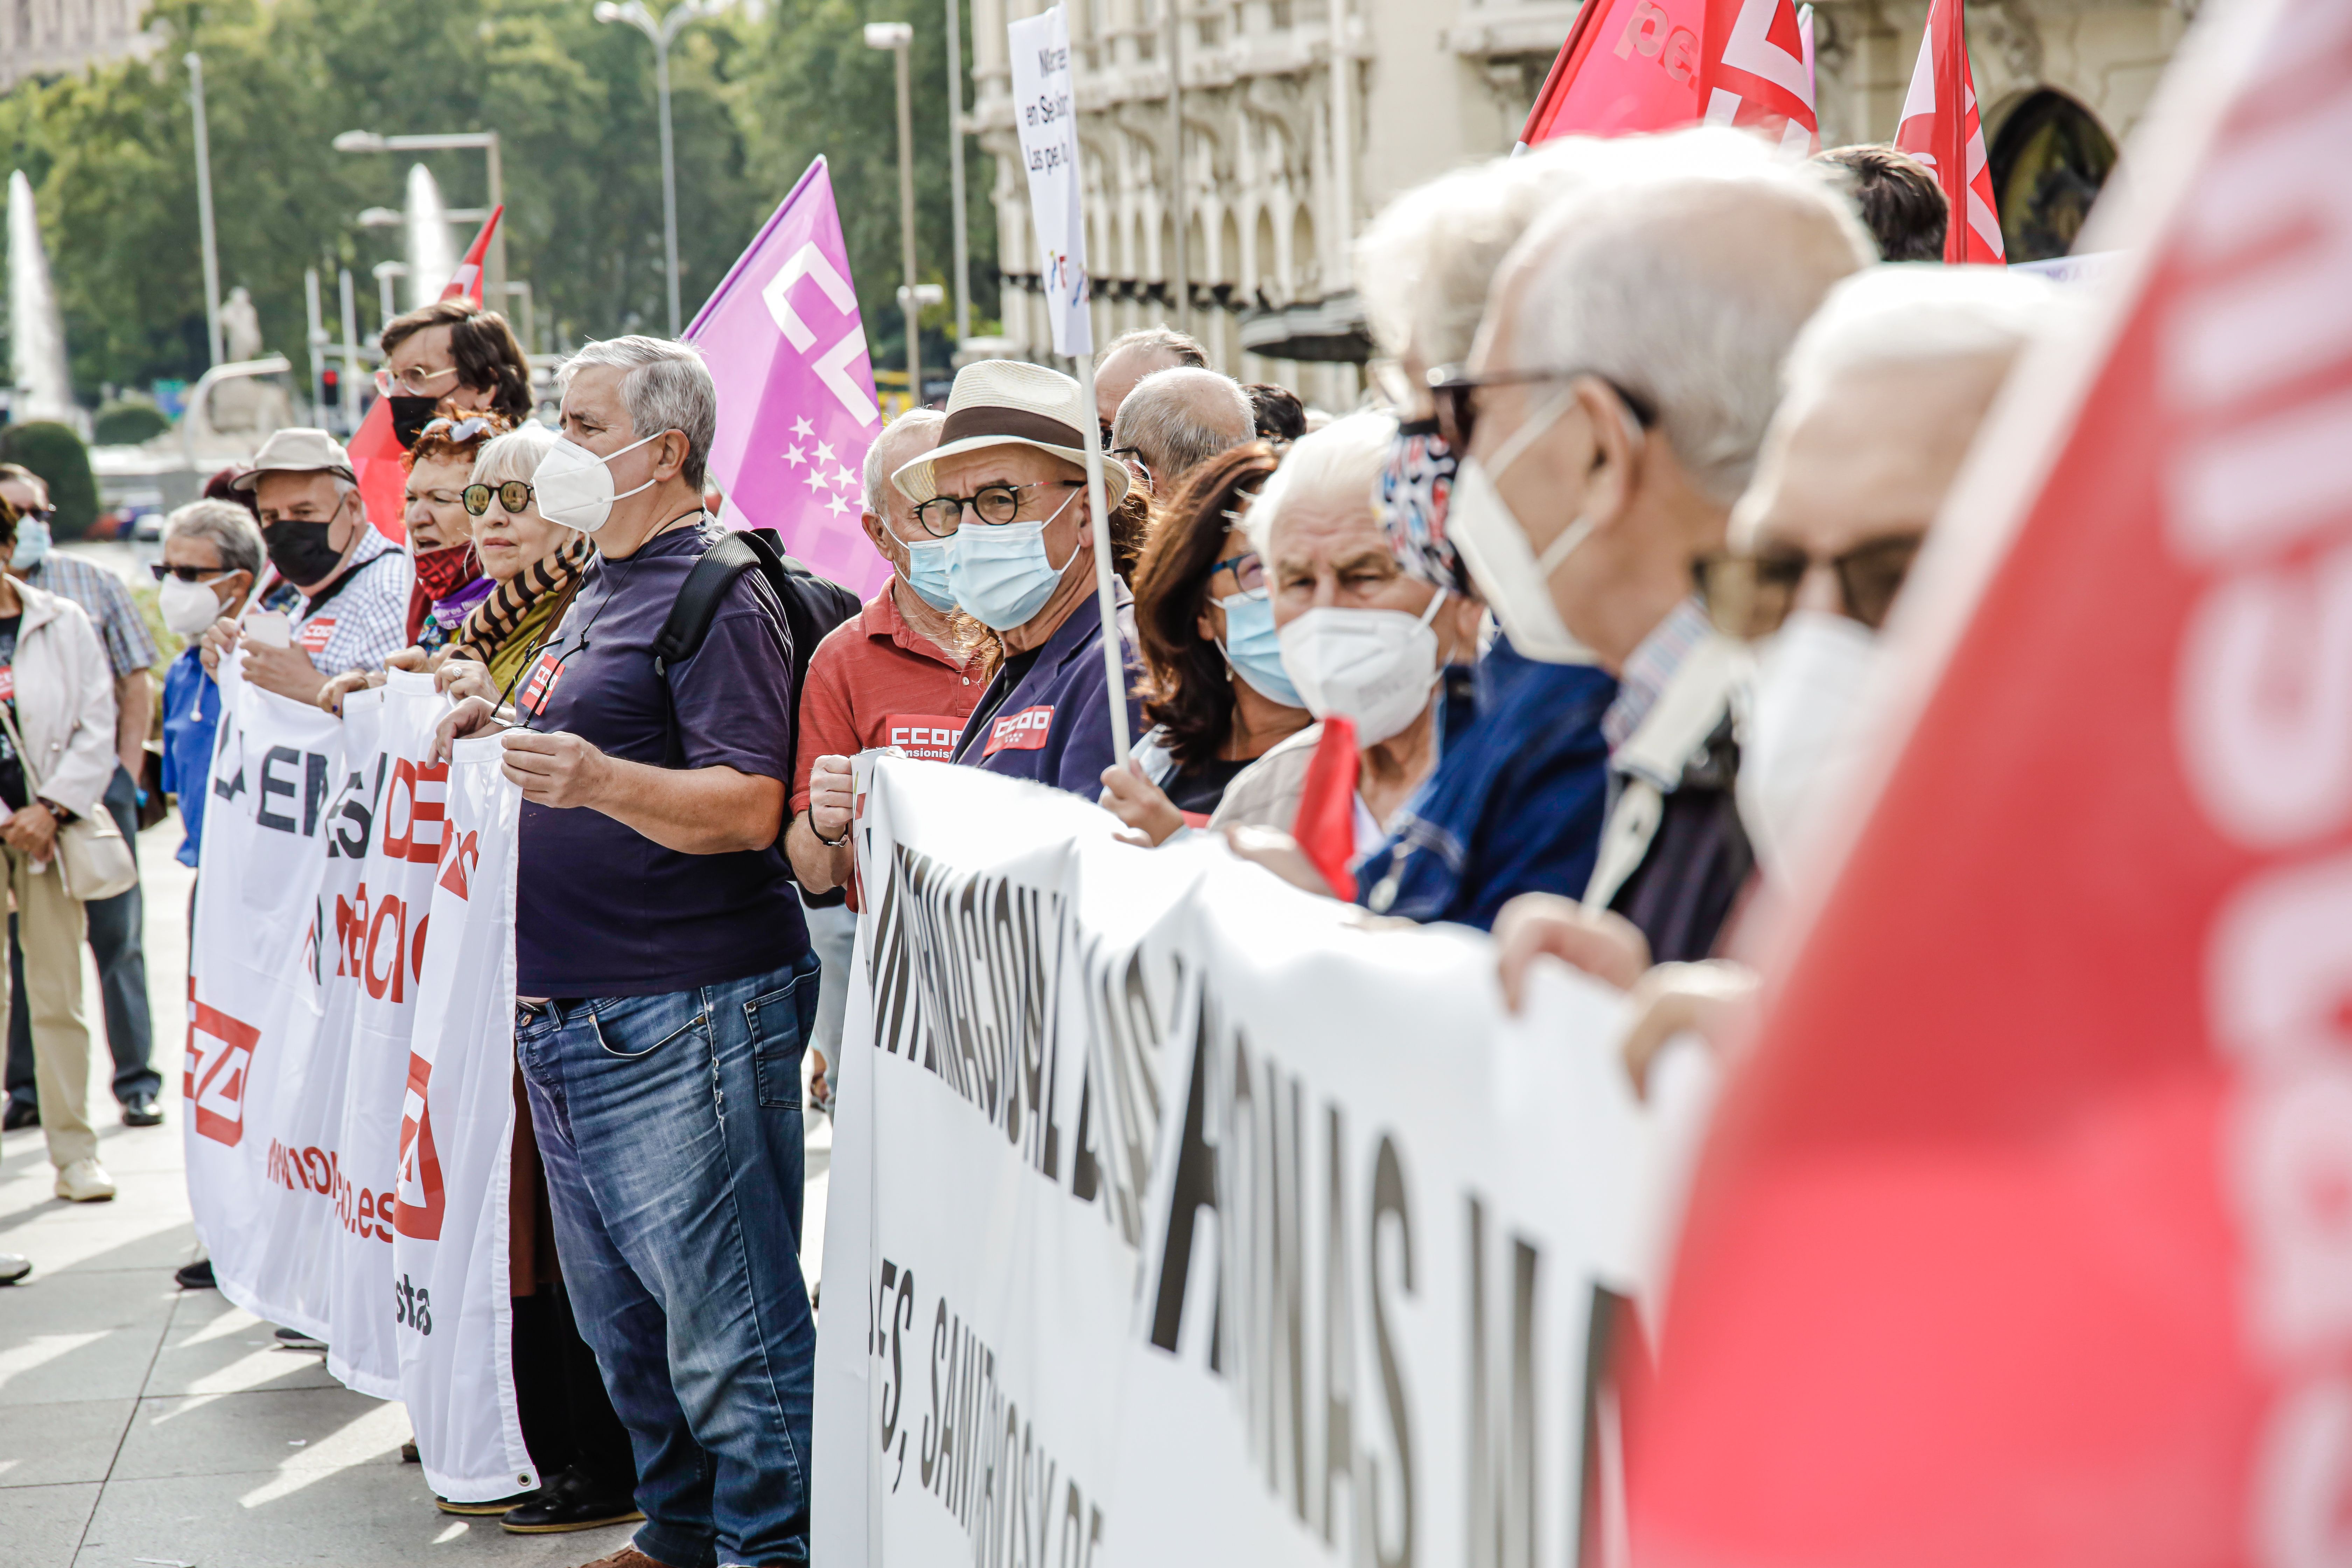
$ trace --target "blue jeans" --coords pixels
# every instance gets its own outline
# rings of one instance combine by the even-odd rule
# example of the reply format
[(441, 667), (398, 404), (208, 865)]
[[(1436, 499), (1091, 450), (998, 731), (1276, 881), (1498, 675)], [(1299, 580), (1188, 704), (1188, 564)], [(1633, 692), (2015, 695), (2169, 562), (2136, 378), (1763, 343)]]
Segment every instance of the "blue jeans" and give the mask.
[(520, 1014), (515, 1042), (547, 1178), (564, 1283), (634, 1449), (643, 1526), (637, 1549), (671, 1568), (806, 1562), (814, 1326), (798, 1258), (803, 1174), (801, 1068), (804, 1040), (817, 1007), (819, 960), (805, 952), (785, 969), (664, 995), (554, 1001)]

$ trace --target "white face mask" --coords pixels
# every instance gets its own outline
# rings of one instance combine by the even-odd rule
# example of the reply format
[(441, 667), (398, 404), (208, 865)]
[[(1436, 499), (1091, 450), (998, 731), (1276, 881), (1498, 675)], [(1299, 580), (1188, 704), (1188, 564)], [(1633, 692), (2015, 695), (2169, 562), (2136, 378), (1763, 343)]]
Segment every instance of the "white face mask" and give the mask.
[(184, 637), (196, 637), (226, 613), (212, 584), (184, 581), (168, 576), (158, 588), (157, 595), (159, 614), (167, 629)]
[(608, 521), (614, 501), (650, 489), (656, 481), (651, 479), (629, 491), (615, 494), (609, 463), (614, 458), (669, 433), (661, 430), (603, 457), (565, 437), (560, 437), (537, 467), (531, 481), (541, 513), (551, 521), (593, 534)]
[(1446, 595), (1433, 591), (1428, 608), (1419, 616), (1391, 609), (1314, 607), (1280, 628), (1281, 662), (1306, 707), (1318, 720), (1339, 713), (1354, 721), (1359, 747), (1374, 746), (1403, 731), (1426, 710), (1438, 673), (1438, 639), (1431, 626)]
[(1597, 526), (1593, 519), (1580, 517), (1571, 522), (1538, 558), (1530, 549), (1524, 529), (1497, 487), (1500, 477), (1574, 400), (1563, 390), (1496, 452), (1492, 467), (1465, 457), (1457, 469), (1448, 504), (1448, 531), (1496, 619), (1517, 652), (1531, 659), (1556, 664), (1591, 664), (1593, 652), (1568, 630), (1550, 597), (1549, 578)]
[(1818, 825), (1824, 802), (1834, 805), (1849, 788), (1865, 739), (1853, 721), (1878, 657), (1877, 635), (1848, 616), (1799, 609), (1760, 649), (1748, 721), (1742, 734), (1736, 795), (1741, 820), (1768, 879), (1785, 879), (1793, 854), (1802, 852), (1805, 836)]

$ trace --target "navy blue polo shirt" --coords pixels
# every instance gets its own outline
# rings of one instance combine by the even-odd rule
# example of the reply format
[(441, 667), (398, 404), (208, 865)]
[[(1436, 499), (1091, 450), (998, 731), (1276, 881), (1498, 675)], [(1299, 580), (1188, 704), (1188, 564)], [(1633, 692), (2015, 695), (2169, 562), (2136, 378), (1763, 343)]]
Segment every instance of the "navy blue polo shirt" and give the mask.
[[(1101, 792), (1101, 775), (1114, 762), (1107, 695), (1108, 677), (1101, 643), (1102, 628), (1097, 599), (1091, 596), (1078, 603), (1051, 637), (1037, 648), (1009, 660), (997, 671), (958, 741), (954, 762), (1045, 784), (1097, 801)], [(1143, 669), (1136, 644), (1131, 595), (1123, 582), (1114, 583), (1127, 679), (1126, 697), (1130, 742), (1144, 732), (1140, 705), (1132, 693)]]
[[(721, 529), (708, 521), (655, 537), (624, 561), (595, 556), (549, 644), (517, 684), (518, 714), (532, 730), (573, 732), (610, 755), (667, 769), (697, 769), (721, 764), (792, 785), (794, 754), (789, 633), (772, 589), (758, 571), (735, 578), (695, 656), (656, 672), (652, 647), (690, 569)], [(783, 967), (808, 951), (801, 909), (781, 847), (703, 856), (669, 850), (598, 810), (524, 804), (520, 812), (516, 939), (518, 994), (567, 998), (663, 994), (761, 974)]]

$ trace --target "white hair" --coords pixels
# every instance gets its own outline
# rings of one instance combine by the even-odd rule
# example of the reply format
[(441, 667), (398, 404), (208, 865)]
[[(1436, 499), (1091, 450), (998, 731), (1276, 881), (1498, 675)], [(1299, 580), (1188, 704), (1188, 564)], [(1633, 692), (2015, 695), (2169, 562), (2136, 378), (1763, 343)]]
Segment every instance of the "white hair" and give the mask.
[(1160, 370), (1142, 378), (1121, 404), (1114, 421), (1113, 447), (1135, 448), (1157, 486), (1162, 489), (1183, 473), (1217, 454), (1253, 438), (1256, 419), (1247, 396), (1232, 378), (1212, 370), (1180, 366)]
[(1610, 177), (1555, 203), (1524, 235), (1503, 267), (1517, 294), (1513, 359), (1524, 366), (1591, 372), (1649, 405), (1676, 458), (1705, 493), (1727, 505), (1745, 488), (1779, 395), (1779, 372), (1789, 345), (1834, 280), (1874, 262), (1876, 248), (1849, 204), (1815, 171), (1778, 162), (1759, 139), (1728, 130), (1699, 130), (1633, 140), (1613, 162)]
[(890, 473), (911, 458), (898, 459), (887, 463), (882, 458), (887, 446), (895, 455), (900, 436), (930, 433), (933, 446), (938, 444), (938, 429), (945, 424), (945, 414), (936, 409), (921, 408), (908, 411), (887, 424), (869, 446), (864, 460), (862, 481), (863, 510), (879, 516), (885, 515), (881, 499)]
[(206, 499), (188, 503), (169, 513), (163, 531), (165, 543), (175, 538), (210, 540), (216, 551), (225, 570), (259, 573), (264, 554), (264, 542), (252, 515), (243, 506), (217, 500)]
[(641, 335), (629, 335), (587, 343), (562, 365), (556, 377), (559, 398), (565, 393), (577, 371), (588, 365), (613, 365), (625, 370), (619, 393), (631, 422), (633, 437), (641, 438), (677, 429), (687, 436), (689, 448), (679, 477), (695, 490), (702, 489), (716, 423), (716, 387), (699, 352), (686, 344)]
[(1811, 402), (1830, 383), (1854, 371), (1881, 365), (1913, 364), (2013, 354), (2026, 343), (2053, 331), (2064, 320), (2073, 303), (2058, 287), (2044, 279), (1996, 267), (1906, 262), (1874, 265), (1838, 282), (1791, 343), (1781, 374), (1783, 395), (1791, 404)]
[(1253, 547), (1264, 557), (1269, 554), (1272, 531), (1280, 512), (1296, 494), (1356, 496), (1369, 511), (1375, 485), (1387, 464), (1398, 426), (1396, 416), (1384, 410), (1366, 410), (1339, 418), (1296, 440), (1244, 511), (1242, 524)]
[(1563, 137), (1521, 153), (1456, 170), (1400, 194), (1384, 207), (1353, 246), (1353, 272), (1373, 339), (1381, 353), (1399, 359), (1411, 350), (1430, 369), (1466, 360), (1497, 268), (1528, 226), (1550, 203), (1600, 177), (1623, 144), (1591, 137)]
[(496, 485), (512, 479), (531, 480), (540, 463), (557, 442), (555, 432), (537, 423), (527, 423), (486, 442), (477, 455), (470, 479), (471, 483)]

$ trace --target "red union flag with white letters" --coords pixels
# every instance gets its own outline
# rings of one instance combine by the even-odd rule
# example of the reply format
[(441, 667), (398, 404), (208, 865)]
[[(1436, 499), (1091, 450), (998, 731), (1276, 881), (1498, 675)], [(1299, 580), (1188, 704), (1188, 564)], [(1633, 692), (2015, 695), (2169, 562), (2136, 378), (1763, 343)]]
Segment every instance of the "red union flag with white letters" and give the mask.
[(1756, 127), (1779, 135), (1791, 150), (1809, 151), (1817, 132), (1811, 50), (1802, 32), (1794, 0), (1593, 0), (1580, 8), (1519, 136), (1525, 146), (1568, 134), (1612, 135), (1668, 130), (1696, 122)]
[(1756, 1057), (1726, 1100), (1693, 1192), (1653, 1397), (1630, 1437), (1633, 1550), (1642, 1564), (2324, 1564), (2352, 1559), (2352, 8), (2339, 0), (2255, 0), (2209, 6), (2135, 150), (2135, 182), (2099, 238), (2133, 250), (2095, 349), (2029, 363), (1946, 510), (1944, 578), (1923, 580), (1915, 620), (1940, 668), (1768, 1008)]

